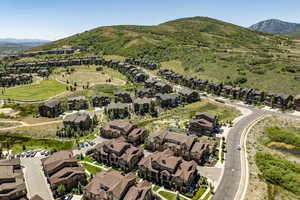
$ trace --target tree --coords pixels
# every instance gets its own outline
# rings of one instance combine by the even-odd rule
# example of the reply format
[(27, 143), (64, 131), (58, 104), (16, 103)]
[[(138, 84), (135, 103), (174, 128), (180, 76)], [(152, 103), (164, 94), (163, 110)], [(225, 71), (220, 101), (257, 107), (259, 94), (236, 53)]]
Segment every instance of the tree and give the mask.
[(65, 194), (66, 190), (64, 185), (60, 184), (61, 185), (58, 185), (57, 189), (57, 193), (61, 196)]

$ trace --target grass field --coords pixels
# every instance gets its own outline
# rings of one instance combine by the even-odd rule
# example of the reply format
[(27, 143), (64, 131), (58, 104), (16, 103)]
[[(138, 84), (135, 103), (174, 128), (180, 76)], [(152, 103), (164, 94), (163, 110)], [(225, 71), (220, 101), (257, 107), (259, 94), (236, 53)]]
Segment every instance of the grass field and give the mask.
[[(169, 192), (165, 191), (161, 191), (158, 193), (166, 199), (169, 200), (176, 200), (177, 196), (176, 194)], [(187, 199), (180, 196), (179, 199), (180, 200), (187, 200)]]
[(46, 149), (48, 150), (52, 149), (61, 150), (68, 150), (72, 149), (73, 145), (73, 141), (61, 141), (53, 139), (45, 139), (33, 138), (25, 136), (18, 134), (6, 132), (0, 132), (0, 143), (2, 147), (6, 149), (8, 147), (13, 150), (13, 153), (17, 153), (30, 150), (42, 149)]
[(66, 91), (66, 86), (68, 85), (59, 82), (55, 80), (44, 80), (37, 84), (25, 85), (6, 89), (3, 95), (1, 94), (0, 93), (0, 98), (4, 99), (25, 100), (44, 100), (56, 95), (57, 95)]
[(74, 69), (74, 72), (68, 74), (65, 69), (59, 68), (54, 71), (51, 76), (51, 78), (60, 80), (65, 82), (70, 81), (68, 82), (74, 85), (75, 81), (78, 86), (88, 85), (87, 84), (88, 82), (90, 86), (98, 84), (106, 84), (108, 80), (112, 80), (107, 84), (121, 85), (125, 85), (127, 80), (126, 76), (123, 75), (117, 71), (107, 67), (101, 67), (104, 69), (101, 71), (96, 71), (96, 68), (100, 66), (90, 65), (92, 66), (74, 66), (70, 69)]

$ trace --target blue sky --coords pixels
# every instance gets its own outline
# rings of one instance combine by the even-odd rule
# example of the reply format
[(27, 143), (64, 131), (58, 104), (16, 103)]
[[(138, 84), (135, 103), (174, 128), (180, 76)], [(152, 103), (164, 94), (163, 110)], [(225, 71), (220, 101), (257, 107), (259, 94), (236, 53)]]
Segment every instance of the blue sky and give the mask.
[(0, 38), (14, 37), (15, 38), (37, 38), (54, 40), (91, 29), (100, 26), (124, 24), (155, 25), (170, 20), (183, 17), (200, 16), (206, 16), (243, 26), (248, 26), (259, 21), (271, 18), (275, 18), (293, 22), (300, 22), (300, 0), (294, 0), (206, 0), (208, 1), (200, 0), (0, 0), (0, 25), (1, 29), (0, 34)]

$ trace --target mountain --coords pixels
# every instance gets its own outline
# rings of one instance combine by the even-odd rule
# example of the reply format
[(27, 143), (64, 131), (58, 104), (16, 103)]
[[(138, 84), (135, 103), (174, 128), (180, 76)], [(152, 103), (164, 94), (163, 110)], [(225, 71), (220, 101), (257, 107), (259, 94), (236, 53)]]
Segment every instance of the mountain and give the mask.
[(20, 51), (25, 51), (23, 50), (29, 49), (33, 47), (42, 45), (51, 41), (46, 40), (32, 39), (24, 39), (6, 38), (0, 38), (0, 57), (7, 55), (14, 54)]
[(127, 56), (149, 57), (151, 59), (160, 61), (169, 58), (175, 58), (179, 54), (190, 49), (202, 47), (217, 48), (221, 48), (225, 47), (232, 48), (236, 47), (248, 49), (256, 48), (258, 44), (265, 47), (272, 45), (277, 40), (273, 37), (267, 41), (263, 38), (267, 35), (263, 33), (258, 33), (248, 29), (228, 23), (205, 17), (194, 17), (192, 18), (184, 18), (167, 22), (154, 26), (137, 26), (131, 25), (111, 26), (101, 27), (80, 33), (67, 38), (52, 42), (37, 48), (32, 48), (35, 50), (56, 48), (65, 45), (78, 45), (83, 46), (94, 52), (102, 52), (105, 54), (117, 54)]
[(268, 20), (262, 21), (249, 27), (250, 29), (259, 31), (267, 33), (278, 34), (284, 34), (296, 37), (298, 37), (298, 32), (300, 32), (300, 24), (287, 22), (276, 19), (272, 19)]
[(128, 57), (134, 57), (161, 63), (163, 68), (169, 68), (186, 75), (200, 78), (212, 81), (218, 81), (227, 84), (239, 84), (244, 87), (258, 88), (266, 91), (277, 92), (283, 92), (293, 94), (300, 93), (300, 57), (299, 53), (300, 45), (294, 42), (284, 35), (275, 35), (256, 31), (218, 20), (206, 17), (192, 17), (173, 20), (158, 25), (146, 26), (125, 25), (100, 27), (77, 34), (57, 41), (51, 42), (41, 46), (32, 48), (31, 50), (44, 50), (61, 47), (65, 45), (70, 46), (81, 46), (86, 48), (89, 54), (106, 55), (116, 55)]
[(15, 44), (20, 43), (47, 43), (51, 41), (49, 40), (33, 39), (25, 39), (9, 38), (0, 38), (0, 43), (17, 43)]

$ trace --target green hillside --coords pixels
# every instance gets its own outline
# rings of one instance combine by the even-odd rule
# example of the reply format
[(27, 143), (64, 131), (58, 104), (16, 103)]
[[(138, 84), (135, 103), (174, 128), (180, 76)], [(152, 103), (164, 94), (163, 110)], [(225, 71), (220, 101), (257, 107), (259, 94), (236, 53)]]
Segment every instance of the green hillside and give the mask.
[[(238, 83), (242, 86), (248, 86), (274, 92), (285, 92), (293, 94), (300, 93), (300, 45), (293, 42), (285, 36), (277, 36), (254, 31), (228, 23), (213, 19), (204, 17), (194, 17), (192, 18), (185, 18), (167, 22), (156, 26), (119, 26), (101, 27), (85, 32), (35, 48), (33, 50), (49, 49), (65, 45), (69, 45), (73, 46), (78, 45), (86, 47), (88, 51), (99, 54), (109, 55), (132, 56), (163, 63), (165, 67), (170, 67), (178, 71), (182, 71), (190, 76), (227, 83)], [(177, 65), (169, 66), (174, 63)]]

